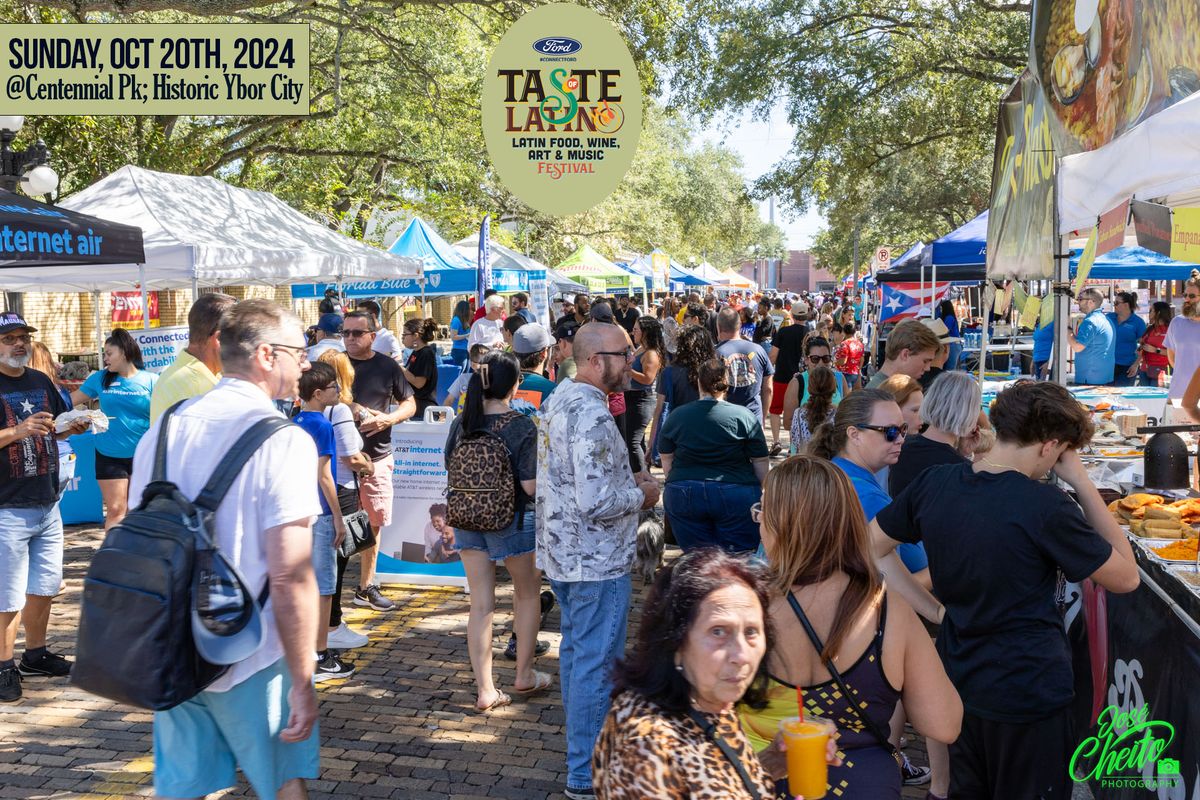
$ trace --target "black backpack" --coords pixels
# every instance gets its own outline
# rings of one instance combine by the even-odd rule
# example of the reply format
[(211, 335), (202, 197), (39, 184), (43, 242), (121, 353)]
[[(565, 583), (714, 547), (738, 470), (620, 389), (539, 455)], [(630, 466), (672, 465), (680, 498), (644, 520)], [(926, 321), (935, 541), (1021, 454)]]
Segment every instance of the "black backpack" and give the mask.
[[(294, 423), (274, 416), (251, 425), (224, 457), (195, 501), (189, 501), (175, 484), (166, 480), (166, 451), (170, 417), (183, 401), (165, 412), (158, 435), (152, 481), (146, 485), (140, 504), (108, 532), (85, 575), (71, 684), (86, 691), (116, 701), (151, 710), (167, 710), (195, 696), (229, 668), (204, 661), (196, 651), (192, 631), (192, 590), (196, 549), (214, 538), (213, 518), (223, 498), (246, 463), (268, 437)], [(267, 588), (258, 599), (260, 606), (266, 601)]]

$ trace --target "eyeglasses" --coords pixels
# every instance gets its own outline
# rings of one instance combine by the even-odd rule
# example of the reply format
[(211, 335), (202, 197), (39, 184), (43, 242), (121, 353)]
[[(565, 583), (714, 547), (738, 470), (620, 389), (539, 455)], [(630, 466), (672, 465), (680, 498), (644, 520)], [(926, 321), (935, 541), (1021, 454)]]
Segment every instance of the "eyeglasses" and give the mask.
[(760, 523), (762, 518), (763, 507), (761, 502), (755, 502), (750, 508), (750, 515), (753, 522)]
[(623, 357), (628, 361), (633, 359), (635, 351), (631, 348), (628, 348), (622, 351), (597, 351), (592, 355)]
[(29, 344), (32, 340), (32, 336), (27, 333), (25, 334), (10, 336), (5, 336), (0, 339), (0, 343), (9, 346), (15, 345), (19, 343)]
[(853, 427), (879, 432), (883, 434), (886, 441), (892, 443), (907, 436), (909, 429), (907, 423), (897, 426), (893, 425), (889, 426), (867, 425), (856, 425)]
[(295, 358), (298, 364), (302, 364), (308, 362), (308, 357), (306, 348), (302, 347), (275, 343), (267, 343), (276, 350), (282, 350), (291, 353)]
[(348, 338), (358, 338), (363, 336), (372, 335), (373, 331), (361, 330), (347, 330), (343, 329), (343, 335)]
[(323, 390), (329, 390), (340, 391), (340, 387), (339, 383), (335, 382), (330, 384), (323, 387)]
[(1193, 300), (1200, 299), (1200, 294), (1189, 293), (1185, 293), (1184, 296), (1185, 299)]
[(811, 355), (807, 357), (811, 363), (816, 364), (824, 363), (826, 364), (831, 363), (832, 357), (828, 355), (823, 356)]

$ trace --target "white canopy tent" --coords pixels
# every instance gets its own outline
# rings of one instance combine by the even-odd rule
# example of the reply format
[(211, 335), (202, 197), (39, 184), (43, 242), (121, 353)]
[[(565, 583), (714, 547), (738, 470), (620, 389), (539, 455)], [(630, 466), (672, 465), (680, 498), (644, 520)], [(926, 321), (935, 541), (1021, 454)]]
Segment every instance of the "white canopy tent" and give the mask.
[[(554, 291), (562, 293), (587, 292), (587, 287), (546, 266), (535, 259), (490, 239), (491, 264), (492, 268), (517, 269), (528, 271), (544, 270), (547, 274), (547, 280), (554, 287)], [(477, 259), (478, 247), (478, 236), (469, 236), (454, 243), (455, 249), (473, 262)]]
[(723, 285), (729, 284), (732, 277), (730, 273), (724, 272), (716, 268), (708, 262), (703, 262), (699, 266), (692, 268), (692, 272), (701, 278), (714, 284)]
[(285, 285), (295, 283), (332, 282), (353, 279), (410, 278), (422, 275), (420, 260), (391, 254), (350, 238), (312, 220), (269, 193), (238, 188), (214, 178), (185, 176), (126, 166), (60, 203), (62, 207), (143, 229), (146, 264), (14, 268), (0, 271), (0, 290), (40, 292), (52, 291), (89, 292), (128, 290), (139, 284), (144, 288), (195, 288), (199, 285)]
[(1150, 200), (1170, 206), (1195, 205), (1200, 199), (1200, 143), (1200, 92), (1153, 115), (1106, 146), (1063, 158), (1058, 174), (1059, 235), (1067, 235), (1079, 229), (1085, 237), (1100, 215), (1132, 197), (1141, 200)]

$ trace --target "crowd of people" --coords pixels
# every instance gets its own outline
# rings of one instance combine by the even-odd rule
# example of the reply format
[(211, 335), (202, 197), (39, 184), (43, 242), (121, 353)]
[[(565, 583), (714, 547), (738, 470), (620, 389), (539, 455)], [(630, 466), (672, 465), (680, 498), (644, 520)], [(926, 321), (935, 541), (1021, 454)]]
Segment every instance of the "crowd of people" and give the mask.
[[(45, 648), (47, 619), (63, 578), (58, 441), (87, 429), (87, 417), (55, 426), (70, 404), (97, 401), (112, 423), (97, 438), (96, 473), (104, 492), (106, 529), (119, 525), (151, 480), (160, 432), (167, 444), (166, 473), (189, 498), (199, 491), (224, 452), (256, 421), (283, 414), (297, 423), (259, 447), (214, 516), (218, 544), (256, 597), (269, 578), (264, 644), (193, 699), (154, 715), (155, 792), (161, 796), (194, 797), (232, 786), (239, 767), (260, 797), (300, 798), (320, 771), (317, 684), (356, 674), (351, 652), (370, 641), (342, 621), (343, 578), (356, 557), (360, 578), (348, 601), (386, 614), (396, 606), (375, 581), (376, 544), (343, 556), (349, 516), (362, 510), (376, 532), (392, 523), (392, 428), (442, 403), (457, 410), (444, 447), (448, 472), (459, 476), (484, 463), (508, 485), (480, 483), (504, 501), (490, 519), (454, 479), (443, 503), (430, 508), (424, 550), (429, 561), (461, 560), (471, 592), (465, 658), (475, 678), (473, 713), (485, 715), (557, 685), (565, 715), (567, 798), (765, 798), (789, 793), (781, 721), (798, 716), (832, 720), (827, 779), (834, 797), (898, 800), (903, 784), (929, 784), (928, 798), (1069, 798), (1071, 658), (1054, 599), (1059, 574), (1125, 593), (1139, 585), (1133, 554), (1078, 459), (1093, 430), (1086, 411), (1056, 383), (1021, 381), (1003, 391), (985, 415), (977, 381), (947, 364), (956, 335), (942, 318), (904, 321), (889, 332), (881, 364), (873, 370), (862, 337), (862, 304), (848, 297), (670, 298), (643, 314), (628, 297), (565, 299), (548, 327), (536, 321), (523, 294), (458, 303), (445, 329), (435, 319), (406, 319), (397, 340), (374, 302), (324, 311), (311, 328), (277, 304), (202, 294), (188, 313), (188, 347), (159, 377), (145, 371), (135, 341), (118, 328), (106, 343), (104, 368), (66, 395), (52, 359), (33, 369), (34, 329), (14, 313), (0, 316), (1, 481), (0, 486), (0, 701), (20, 700), (22, 679), (66, 676), (71, 660)], [(499, 564), (513, 585), (512, 686), (498, 685), (492, 659)], [(561, 610), (557, 676), (535, 667), (550, 645), (537, 636), (554, 604)], [(899, 742), (906, 723), (927, 739), (930, 767), (912, 765)], [(639, 613), (634, 611), (634, 572), (649, 549), (653, 580)], [(463, 372), (438, 399), (439, 342)], [(659, 567), (662, 528), (684, 553)], [(1141, 356), (1119, 365), (1130, 376), (1155, 367)], [(25, 626), (25, 653), (14, 661), (17, 624)], [(1076, 501), (1044, 478), (1051, 474), (1070, 486)], [(632, 648), (625, 648), (630, 621), (639, 623)]]

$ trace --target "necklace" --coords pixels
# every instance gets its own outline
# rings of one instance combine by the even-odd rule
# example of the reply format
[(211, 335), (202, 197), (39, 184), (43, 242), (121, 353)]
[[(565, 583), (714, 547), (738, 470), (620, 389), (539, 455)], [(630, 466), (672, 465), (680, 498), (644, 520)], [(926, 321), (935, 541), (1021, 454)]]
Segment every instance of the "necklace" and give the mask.
[(985, 457), (980, 459), (980, 464), (987, 464), (998, 468), (1002, 471), (1010, 471), (1023, 472), (1020, 468), (1012, 465), (995, 462)]

